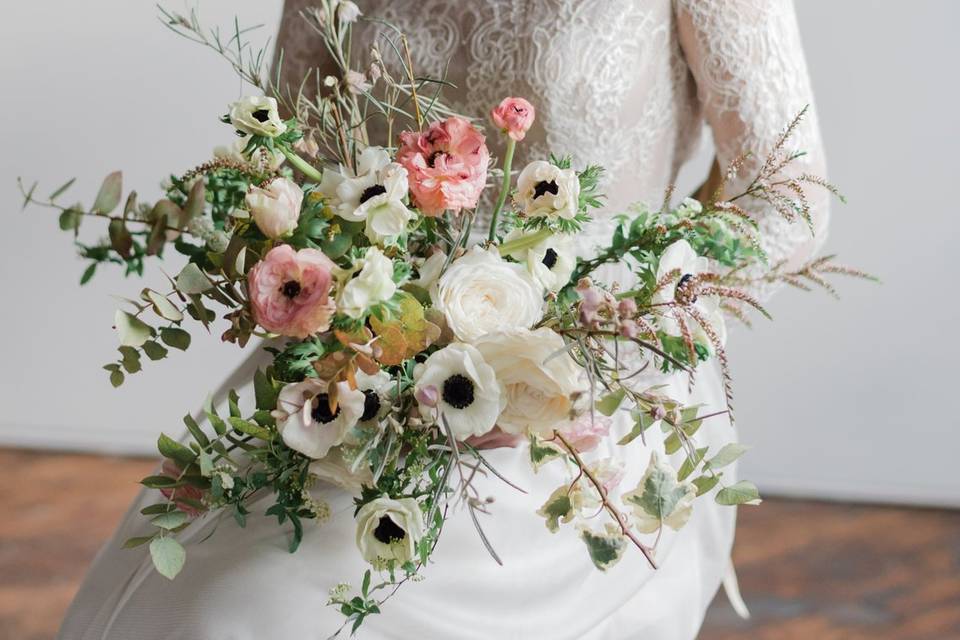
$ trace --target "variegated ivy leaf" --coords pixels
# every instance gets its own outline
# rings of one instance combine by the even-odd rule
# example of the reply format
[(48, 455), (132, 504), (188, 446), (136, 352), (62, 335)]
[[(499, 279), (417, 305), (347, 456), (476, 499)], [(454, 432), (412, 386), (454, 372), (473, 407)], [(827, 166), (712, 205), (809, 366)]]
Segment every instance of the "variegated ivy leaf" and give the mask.
[(535, 472), (543, 465), (562, 456), (564, 452), (559, 446), (552, 442), (545, 442), (536, 436), (531, 434), (530, 439), (530, 459)]
[(557, 532), (561, 523), (569, 523), (573, 519), (575, 514), (572, 501), (568, 490), (568, 486), (564, 485), (555, 490), (544, 504), (536, 513), (545, 518), (547, 528), (553, 533)]
[(581, 529), (580, 536), (586, 545), (591, 559), (597, 568), (603, 571), (614, 565), (622, 558), (627, 545), (626, 539), (618, 528), (611, 523), (607, 523), (604, 532), (597, 532), (585, 527)]
[(686, 524), (692, 512), (693, 501), (696, 496), (697, 490), (693, 484), (678, 481), (677, 472), (669, 462), (661, 460), (660, 456), (654, 450), (647, 469), (636, 489), (623, 495), (624, 502), (633, 507), (634, 520), (637, 530), (644, 533), (654, 533), (664, 525), (677, 530)]

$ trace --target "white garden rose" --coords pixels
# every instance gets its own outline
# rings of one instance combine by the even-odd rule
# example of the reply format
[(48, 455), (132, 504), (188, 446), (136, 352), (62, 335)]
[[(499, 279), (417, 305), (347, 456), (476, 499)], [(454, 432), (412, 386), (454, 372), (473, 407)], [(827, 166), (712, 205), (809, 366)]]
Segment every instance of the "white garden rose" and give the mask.
[(230, 122), (239, 132), (273, 138), (285, 132), (287, 127), (285, 123), (280, 119), (276, 100), (272, 97), (260, 96), (245, 96), (231, 105), (229, 113)]
[(695, 486), (688, 482), (679, 482), (676, 469), (667, 461), (662, 460), (656, 451), (653, 451), (646, 472), (635, 489), (621, 496), (624, 503), (633, 507), (633, 522), (637, 530), (643, 533), (655, 533), (665, 525), (677, 531), (684, 526), (692, 514), (693, 504), (697, 491)]
[(562, 169), (551, 163), (544, 161), (533, 161), (523, 169), (518, 178), (517, 200), (527, 216), (570, 219), (574, 218), (579, 210), (580, 182), (574, 169)]
[(495, 248), (486, 249), (476, 246), (453, 262), (431, 289), (432, 304), (443, 313), (450, 328), (460, 340), (470, 342), (488, 333), (519, 328), (529, 328), (542, 318), (543, 290), (523, 266), (502, 260)]
[[(576, 257), (571, 236), (567, 234), (553, 234), (541, 240), (537, 244), (514, 251), (508, 255), (526, 266), (528, 270), (545, 289), (555, 292), (568, 283), (576, 265)], [(526, 235), (521, 229), (513, 229), (504, 240), (504, 244)]]
[[(657, 280), (660, 281), (673, 271), (680, 272), (680, 279), (654, 293), (651, 300), (654, 305), (661, 305), (675, 301), (677, 287), (682, 283), (701, 274), (709, 272), (709, 262), (707, 258), (698, 255), (686, 240), (681, 239), (668, 246), (661, 256), (657, 271)], [(717, 298), (712, 296), (698, 296), (692, 304), (714, 329), (722, 344), (726, 342), (726, 325)], [(682, 336), (682, 330), (672, 310), (668, 309), (657, 320), (661, 330), (668, 335), (678, 337)], [(699, 323), (684, 315), (685, 321), (694, 340), (712, 349), (712, 345), (706, 333)]]
[(413, 498), (394, 499), (382, 496), (362, 506), (356, 514), (357, 526), (356, 543), (364, 559), (376, 567), (382, 567), (393, 561), (399, 565), (417, 558), (416, 548), (426, 531), (423, 515), (419, 503)]
[(582, 370), (567, 353), (563, 352), (565, 344), (562, 338), (551, 329), (542, 328), (535, 330), (519, 329), (482, 336), (474, 344), (486, 363), (493, 368), (497, 378), (504, 386), (506, 394), (506, 404), (497, 421), (497, 425), (505, 432), (520, 435), (532, 434), (546, 436), (569, 421), (574, 400), (571, 396), (584, 389)]
[[(319, 481), (340, 487), (354, 496), (360, 496), (363, 486), (370, 486), (374, 484), (372, 472), (369, 465), (366, 461), (361, 461), (355, 469), (344, 459), (341, 447), (335, 447), (322, 459), (311, 462), (308, 468), (309, 473)], [(323, 499), (322, 493), (318, 491), (315, 497), (319, 500)]]
[(376, 247), (371, 247), (367, 250), (359, 273), (348, 281), (343, 288), (338, 303), (338, 308), (344, 313), (353, 318), (358, 319), (363, 317), (370, 307), (390, 299), (395, 294), (397, 287), (393, 279), (394, 270), (392, 261), (387, 257)]
[(246, 204), (255, 223), (263, 234), (272, 239), (278, 239), (288, 235), (296, 229), (300, 215), (303, 196), (303, 192), (297, 184), (286, 178), (276, 178), (268, 183), (266, 187), (250, 186), (245, 197)]
[(308, 378), (302, 382), (285, 386), (279, 394), (277, 411), (272, 412), (277, 421), (277, 426), (285, 445), (313, 459), (323, 459), (333, 447), (342, 443), (346, 435), (357, 423), (363, 413), (365, 396), (361, 391), (351, 389), (347, 382), (337, 383), (337, 408), (331, 413), (326, 383), (314, 378)]
[[(455, 343), (433, 353), (414, 369), (415, 394), (420, 402), (421, 415), (430, 422), (442, 413), (456, 440), (464, 440), (471, 436), (481, 436), (492, 430), (506, 403), (505, 392), (492, 367), (485, 362), (480, 352), (472, 345)], [(421, 399), (430, 397), (433, 401), (428, 405)]]

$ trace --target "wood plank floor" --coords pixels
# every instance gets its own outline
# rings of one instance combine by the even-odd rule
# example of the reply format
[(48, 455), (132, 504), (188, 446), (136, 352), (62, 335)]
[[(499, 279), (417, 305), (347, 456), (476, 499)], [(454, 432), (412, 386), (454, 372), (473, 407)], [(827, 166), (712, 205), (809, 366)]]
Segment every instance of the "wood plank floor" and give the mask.
[[(700, 640), (960, 640), (960, 512), (770, 500), (760, 508), (742, 509), (735, 553), (743, 594), (754, 616), (749, 622), (737, 619), (721, 593), (709, 613)], [(87, 566), (139, 488), (134, 481), (154, 468), (152, 460), (0, 450), (0, 467), (8, 481), (0, 495), (0, 640), (39, 640), (51, 638)]]

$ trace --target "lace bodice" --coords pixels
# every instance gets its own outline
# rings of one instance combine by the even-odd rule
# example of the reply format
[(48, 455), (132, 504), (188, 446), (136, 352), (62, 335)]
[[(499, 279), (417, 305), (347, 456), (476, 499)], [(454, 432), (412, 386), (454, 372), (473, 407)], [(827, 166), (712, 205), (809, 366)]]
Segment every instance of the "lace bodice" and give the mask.
[[(537, 122), (518, 151), (519, 165), (550, 153), (574, 155), (576, 164), (599, 163), (607, 169), (605, 189), (611, 214), (638, 200), (657, 206), (697, 144), (704, 122), (711, 128), (721, 167), (747, 148), (757, 153), (757, 163), (782, 129), (808, 103), (812, 108), (790, 144), (808, 153), (794, 171), (824, 174), (823, 158), (812, 94), (791, 0), (525, 0), (370, 0), (360, 4), (367, 17), (391, 22), (408, 35), (417, 72), (445, 78), (457, 86), (444, 92), (445, 100), (462, 113), (485, 122), (488, 109), (509, 94), (529, 98), (537, 108)], [(320, 44), (299, 15), (311, 0), (286, 0), (279, 42), (284, 51), (285, 81), (298, 85), (305, 72), (323, 57)], [(760, 220), (771, 261), (806, 258), (816, 246), (803, 224), (788, 225), (766, 204), (753, 201), (748, 209)], [(359, 23), (353, 45), (370, 47), (382, 26)], [(819, 227), (825, 227), (828, 206), (822, 194), (814, 194), (811, 206)], [(599, 237), (609, 238), (609, 225), (598, 224), (583, 239), (585, 253)], [(744, 180), (755, 170), (756, 163), (748, 162), (741, 173)], [(491, 150), (496, 155), (500, 136), (490, 136)]]

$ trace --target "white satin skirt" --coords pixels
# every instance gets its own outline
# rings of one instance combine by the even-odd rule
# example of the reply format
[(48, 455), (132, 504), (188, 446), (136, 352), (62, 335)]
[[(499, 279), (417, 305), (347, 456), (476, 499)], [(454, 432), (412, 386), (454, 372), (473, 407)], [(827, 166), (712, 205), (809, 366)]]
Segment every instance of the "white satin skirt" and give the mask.
[[(705, 612), (728, 568), (735, 526), (735, 508), (718, 506), (710, 495), (696, 500), (693, 517), (681, 531), (665, 530), (657, 549), (658, 570), (651, 569), (640, 552), (631, 546), (620, 563), (603, 573), (595, 568), (571, 524), (552, 535), (535, 511), (569, 475), (562, 462), (555, 460), (533, 473), (526, 448), (488, 450), (484, 455), (498, 471), (529, 493), (523, 495), (492, 475), (476, 481), (482, 495), (494, 496), (490, 516), (479, 515), (485, 531), (504, 564), (500, 566), (487, 554), (466, 511), (452, 512), (421, 582), (408, 582), (384, 605), (382, 614), (369, 617), (356, 634), (362, 640), (412, 639), (689, 640), (696, 637)], [(120, 547), (127, 538), (151, 532), (138, 509), (157, 500), (158, 492), (144, 489), (94, 562), (64, 620), (58, 637), (64, 640), (261, 640), (268, 639), (326, 640), (342, 625), (343, 617), (335, 607), (327, 606), (329, 589), (344, 581), (358, 588), (366, 566), (356, 549), (352, 498), (332, 485), (321, 490), (333, 513), (322, 525), (305, 520), (305, 534), (298, 552), (288, 553), (289, 526), (278, 526), (275, 518), (261, 515), (273, 501), (269, 495), (254, 505), (244, 530), (230, 517), (203, 516), (180, 534), (188, 555), (184, 571), (172, 582), (154, 571), (146, 546), (127, 551)], [(647, 447), (639, 439), (624, 448), (613, 444), (629, 427), (628, 415), (615, 420), (615, 436), (587, 458), (617, 456), (628, 469), (620, 491), (634, 489), (649, 460), (651, 446), (659, 447), (663, 436), (655, 426), (647, 432)], [(703, 403), (705, 413), (724, 408), (718, 372), (709, 364), (701, 367), (692, 397), (688, 397), (685, 377), (673, 376), (666, 392), (691, 403)], [(709, 445), (713, 452), (736, 437), (725, 416), (708, 419), (697, 434), (699, 446)], [(599, 529), (607, 517), (602, 513), (592, 524)], [(725, 472), (726, 481), (734, 482), (735, 469)]]

